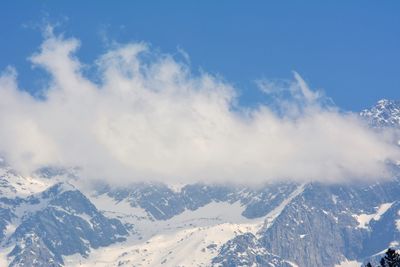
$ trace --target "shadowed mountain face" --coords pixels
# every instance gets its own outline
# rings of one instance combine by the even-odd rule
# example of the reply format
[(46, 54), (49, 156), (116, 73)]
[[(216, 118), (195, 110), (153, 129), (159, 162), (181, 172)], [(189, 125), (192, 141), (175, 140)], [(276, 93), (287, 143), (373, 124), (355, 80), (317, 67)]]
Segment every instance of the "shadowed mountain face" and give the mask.
[[(82, 187), (75, 172), (56, 168), (43, 168), (31, 177), (21, 176), (2, 160), (0, 170), (0, 265), (19, 266), (101, 266), (328, 266), (334, 266), (346, 261), (361, 263), (375, 258), (389, 246), (398, 247), (400, 243), (400, 181), (396, 174), (399, 167), (395, 166), (392, 180), (371, 184), (328, 185), (319, 183), (298, 184), (294, 183), (275, 183), (257, 187), (193, 184), (184, 185), (178, 188), (160, 183), (137, 183), (122, 188), (96, 185), (95, 190)], [(374, 107), (359, 114), (374, 128), (390, 127), (397, 128), (400, 124), (400, 103), (395, 101), (382, 100)]]
[[(127, 227), (116, 219), (106, 218), (79, 190), (67, 183), (57, 183), (40, 193), (31, 195), (26, 198), (20, 198), (12, 199), (4, 198), (0, 200), (3, 212), (2, 217), (3, 225), (2, 238), (4, 246), (15, 246), (8, 255), (13, 258), (9, 266), (58, 266), (64, 264), (62, 256), (78, 253), (84, 256), (88, 254), (92, 248), (104, 247), (114, 243), (124, 241), (128, 233)], [(12, 233), (8, 229), (11, 225), (16, 225)], [(23, 182), (23, 176), (19, 182)]]
[[(378, 229), (373, 228), (374, 219), (379, 220), (378, 210), (390, 206), (397, 201), (400, 185), (397, 181), (385, 184), (377, 184), (373, 186), (326, 186), (318, 184), (308, 184), (302, 194), (291, 201), (272, 226), (260, 232), (262, 246), (271, 252), (297, 263), (301, 266), (331, 266), (345, 259), (358, 259), (378, 252), (382, 250), (397, 238), (397, 230), (393, 220), (390, 229), (391, 239), (384, 242), (380, 240), (374, 240), (373, 243), (368, 242)], [(375, 243), (381, 243), (380, 250), (369, 249)], [(368, 249), (374, 253), (366, 255), (362, 252)], [(308, 253), (305, 258), (304, 251)]]

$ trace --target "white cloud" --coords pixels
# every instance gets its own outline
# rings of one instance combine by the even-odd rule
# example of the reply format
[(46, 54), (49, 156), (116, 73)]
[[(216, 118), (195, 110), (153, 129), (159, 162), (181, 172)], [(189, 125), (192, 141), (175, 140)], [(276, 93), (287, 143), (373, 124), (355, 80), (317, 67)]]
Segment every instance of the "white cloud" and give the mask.
[(400, 159), (398, 149), (393, 145), (390, 134), (377, 133), (369, 129), (353, 114), (339, 112), (334, 108), (323, 107), (319, 103), (322, 93), (311, 91), (298, 73), (288, 87), (297, 100), (297, 104), (280, 100), (288, 115), (279, 117), (269, 107), (262, 105), (255, 109), (235, 106), (237, 94), (232, 86), (209, 74), (193, 75), (188, 66), (174, 60), (172, 56), (153, 53), (145, 43), (136, 43), (115, 47), (95, 61), (102, 82), (96, 83), (81, 74), (84, 66), (74, 54), (80, 44), (78, 40), (54, 35), (49, 33), (38, 52), (30, 58), (34, 65), (45, 69), (52, 76), (48, 88), (43, 89), (44, 99), (38, 99), (18, 89), (15, 69), (8, 69), (0, 76), (0, 151), (15, 168), (28, 172), (45, 165), (81, 166), (86, 177), (97, 179), (102, 178), (118, 182), (129, 182), (142, 180), (197, 181), (253, 183), (286, 179), (301, 181), (314, 180), (332, 182), (340, 182), (352, 179), (372, 179), (389, 176), (384, 161)]

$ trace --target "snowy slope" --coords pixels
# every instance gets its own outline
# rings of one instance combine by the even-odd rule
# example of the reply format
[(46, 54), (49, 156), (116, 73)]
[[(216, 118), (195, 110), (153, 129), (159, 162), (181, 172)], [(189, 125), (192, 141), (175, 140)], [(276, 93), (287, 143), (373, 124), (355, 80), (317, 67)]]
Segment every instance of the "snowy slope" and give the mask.
[[(210, 266), (212, 259), (218, 255), (221, 247), (230, 240), (245, 233), (255, 233), (264, 225), (265, 216), (278, 216), (280, 211), (298, 191), (296, 185), (272, 185), (256, 190), (203, 185), (186, 185), (178, 187), (159, 185), (142, 185), (134, 188), (134, 193), (126, 197), (111, 193), (100, 193), (82, 188), (75, 177), (37, 173), (29, 177), (19, 175), (9, 167), (2, 167), (4, 182), (0, 187), (3, 193), (0, 203), (0, 223), (3, 233), (0, 256), (0, 262), (4, 265), (17, 266), (29, 264), (33, 266), (133, 266), (158, 266), (162, 264), (166, 266)], [(182, 200), (184, 210), (176, 209), (170, 205)]]
[[(81, 264), (85, 266), (126, 266), (159, 266), (163, 264), (167, 266), (209, 266), (212, 258), (217, 255), (219, 247), (229, 240), (240, 234), (247, 232), (255, 232), (262, 226), (263, 218), (253, 219), (247, 219), (241, 215), (244, 208), (237, 202), (232, 204), (224, 202), (217, 203), (213, 202), (194, 211), (188, 210), (168, 220), (162, 221), (155, 221), (145, 217), (145, 213), (124, 203), (115, 203), (114, 215), (126, 222), (132, 223), (139, 234), (132, 236), (128, 241), (105, 248), (93, 251), (87, 259), (80, 257), (67, 257), (66, 261), (69, 266), (77, 266)], [(102, 196), (99, 200), (93, 202), (99, 204), (106, 204), (104, 208), (112, 208), (111, 203)], [(130, 216), (136, 212), (137, 216)]]
[(27, 176), (22, 176), (18, 174), (9, 167), (5, 166), (0, 166), (0, 193), (1, 197), (13, 198), (18, 197), (25, 197), (35, 193), (41, 192), (53, 184), (54, 184), (54, 181), (43, 179), (37, 177)]

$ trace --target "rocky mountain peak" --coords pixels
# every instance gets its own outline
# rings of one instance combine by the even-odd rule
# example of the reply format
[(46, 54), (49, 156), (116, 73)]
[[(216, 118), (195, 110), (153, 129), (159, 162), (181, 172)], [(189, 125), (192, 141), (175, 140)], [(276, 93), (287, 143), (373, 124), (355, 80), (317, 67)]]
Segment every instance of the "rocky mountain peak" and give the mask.
[(400, 100), (396, 100), (380, 99), (374, 106), (369, 109), (365, 109), (360, 112), (360, 116), (366, 119), (371, 126), (379, 128), (382, 127), (396, 127), (396, 128), (400, 127)]

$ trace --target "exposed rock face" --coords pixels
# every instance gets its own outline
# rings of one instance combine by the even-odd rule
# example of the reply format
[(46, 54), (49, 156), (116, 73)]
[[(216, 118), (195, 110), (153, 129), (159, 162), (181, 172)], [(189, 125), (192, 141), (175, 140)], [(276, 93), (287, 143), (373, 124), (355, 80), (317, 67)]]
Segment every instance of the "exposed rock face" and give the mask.
[(9, 266), (29, 266), (42, 267), (40, 266), (49, 267), (57, 267), (62, 266), (62, 258), (53, 254), (47, 247), (43, 240), (34, 233), (30, 233), (25, 236), (23, 245), (22, 243), (17, 245), (9, 255), (15, 257)]
[(113, 243), (123, 241), (128, 234), (126, 227), (116, 219), (110, 219), (101, 214), (97, 209), (82, 193), (72, 186), (68, 184), (59, 183), (51, 187), (38, 195), (34, 195), (16, 202), (11, 201), (7, 202), (10, 207), (2, 211), (6, 214), (1, 218), (4, 222), (5, 228), (12, 220), (11, 216), (18, 217), (11, 212), (12, 209), (16, 214), (21, 209), (28, 211), (21, 216), (20, 223), (11, 236), (8, 238), (7, 243), (15, 243), (15, 248), (10, 252), (9, 256), (14, 258), (10, 265), (17, 266), (57, 266), (63, 264), (63, 255), (71, 255), (77, 253), (84, 255), (88, 255), (91, 249), (109, 245)]
[[(371, 230), (366, 227), (359, 227), (359, 223), (355, 217), (359, 214), (372, 214), (377, 211), (372, 208), (394, 200), (395, 196), (390, 194), (394, 187), (377, 185), (373, 187), (358, 188), (359, 186), (349, 187), (326, 186), (318, 184), (309, 184), (301, 195), (297, 197), (285, 208), (272, 226), (260, 232), (261, 237), (260, 241), (267, 250), (284, 258), (295, 262), (300, 266), (333, 266), (346, 259), (357, 259), (364, 249), (363, 240), (367, 240)], [(397, 183), (393, 183), (399, 191), (400, 187)]]
[[(349, 185), (345, 186), (325, 185), (317, 183), (307, 184), (302, 192), (293, 198), (281, 211), (272, 224), (266, 222), (255, 237), (249, 238), (235, 238), (228, 242), (230, 248), (240, 248), (238, 254), (243, 253), (243, 247), (244, 239), (247, 247), (254, 251), (262, 249), (300, 266), (333, 266), (347, 259), (360, 261), (382, 251), (389, 246), (398, 246), (400, 238), (400, 209), (399, 202), (400, 182), (396, 179), (390, 182), (378, 183), (371, 185)], [(222, 262), (228, 262), (230, 257), (237, 261), (235, 254), (228, 253), (224, 247), (217, 258)], [(241, 257), (241, 262), (246, 258), (250, 261), (254, 261), (250, 255)]]
[(381, 251), (386, 246), (399, 247), (400, 237), (400, 202), (397, 197), (397, 200), (391, 203), (391, 204), (387, 211), (377, 220), (372, 220), (370, 224), (371, 229), (370, 234), (367, 239), (363, 243), (363, 249), (360, 257), (369, 257)]
[(220, 254), (212, 260), (212, 264), (218, 266), (222, 266), (226, 267), (233, 266), (254, 266), (277, 267), (289, 267), (293, 266), (293, 265), (279, 257), (268, 252), (264, 247), (259, 244), (257, 239), (254, 235), (250, 233), (246, 233), (238, 236), (224, 244), (220, 250)]
[(12, 209), (6, 208), (1, 208), (0, 206), (0, 243), (4, 240), (6, 232), (7, 225), (9, 224), (14, 216), (14, 215), (11, 210)]

